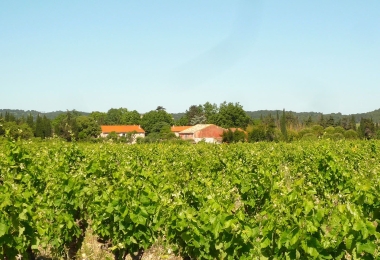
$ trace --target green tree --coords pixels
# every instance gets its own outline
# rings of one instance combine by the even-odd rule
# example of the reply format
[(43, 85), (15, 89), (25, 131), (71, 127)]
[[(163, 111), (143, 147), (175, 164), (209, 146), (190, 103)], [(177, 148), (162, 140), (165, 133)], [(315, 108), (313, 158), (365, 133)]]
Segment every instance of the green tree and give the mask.
[(78, 134), (78, 139), (84, 140), (83, 139), (95, 138), (99, 136), (101, 132), (101, 128), (100, 127), (95, 120), (91, 117), (84, 116), (80, 116), (76, 118), (76, 122)]
[(275, 122), (274, 118), (270, 114), (264, 118), (263, 121), (264, 124), (266, 129), (266, 140), (269, 141), (274, 141), (275, 139), (275, 128), (276, 130)]
[(281, 132), (283, 136), (285, 141), (289, 140), (288, 139), (287, 132), (286, 124), (286, 120), (285, 109), (283, 109), (283, 112), (281, 117), (280, 126)]
[(122, 123), (122, 109), (120, 109), (112, 108), (108, 110), (105, 120), (105, 124), (108, 125), (121, 125)]
[[(106, 114), (104, 119), (103, 120), (104, 115), (102, 113), (98, 112), (97, 112), (92, 115), (100, 125), (104, 123), (106, 125), (139, 125), (141, 120), (141, 116), (136, 110), (130, 111), (126, 108), (110, 108)], [(164, 110), (163, 108), (159, 110)]]
[(11, 122), (5, 122), (3, 127), (5, 131), (9, 130), (9, 133), (12, 138), (17, 139), (19, 138), (24, 139), (28, 139), (32, 137), (33, 137), (33, 130), (25, 123), (19, 125), (15, 122), (13, 121), (9, 121)]
[(36, 120), (36, 122), (34, 132), (34, 136), (37, 137), (44, 138), (51, 137), (52, 135), (52, 126), (51, 121), (44, 115), (42, 118), (38, 113)]
[(358, 135), (357, 131), (353, 130), (354, 129), (350, 129), (344, 132), (344, 134), (345, 138), (348, 139), (358, 139)]
[(171, 133), (171, 129), (170, 125), (167, 124), (162, 127), (161, 126), (160, 133), (160, 139), (162, 140), (166, 140), (177, 139), (176, 135), (172, 132)]
[(189, 120), (186, 114), (184, 115), (176, 121), (175, 120), (175, 125), (178, 126), (188, 126), (190, 124), (189, 121)]
[(311, 129), (313, 134), (317, 137), (318, 137), (318, 138), (323, 136), (324, 132), (324, 130), (323, 126), (319, 125), (313, 125)]
[(313, 121), (311, 116), (309, 116), (307, 120), (305, 122), (306, 127), (309, 127), (313, 125)]
[(281, 125), (280, 120), (279, 112), (277, 109), (276, 114), (276, 125), (279, 129), (280, 127), (280, 123)]
[(186, 117), (187, 117), (189, 121), (187, 125), (194, 125), (202, 123), (206, 123), (207, 118), (206, 117), (204, 113), (202, 105), (191, 105), (187, 111), (186, 109)]
[(44, 130), (43, 121), (42, 117), (38, 114), (36, 119), (35, 136), (37, 137), (44, 138)]
[(52, 127), (51, 120), (49, 119), (44, 115), (42, 119), (43, 127), (44, 138), (51, 137), (52, 137)]
[(290, 112), (286, 112), (285, 117), (286, 115), (286, 125), (287, 127), (294, 126), (292, 127), (297, 127), (299, 123), (298, 117), (293, 114), (293, 113), (289, 111)]
[(172, 126), (168, 123), (163, 121), (158, 121), (160, 122), (155, 123), (152, 127), (150, 131), (152, 132), (150, 133), (160, 133), (164, 130), (162, 129), (169, 129), (170, 132), (170, 126)]
[(206, 117), (206, 123), (211, 124), (216, 124), (217, 117), (219, 110), (217, 105), (216, 104), (212, 104), (209, 102), (205, 102), (207, 103), (203, 104), (203, 112)]
[(20, 125), (21, 124), (26, 123), (26, 120), (24, 115), (23, 115), (20, 117), (16, 118), (16, 123)]
[(190, 124), (190, 125), (205, 124), (207, 120), (205, 116), (206, 115), (201, 115), (199, 116), (195, 116), (191, 119)]
[(234, 103), (236, 104), (224, 102), (220, 104), (219, 111), (218, 115), (217, 115), (215, 124), (224, 128), (233, 128), (233, 127), (245, 129), (248, 125), (250, 121), (250, 118), (243, 109), (243, 107), (238, 103)]
[(330, 115), (326, 122), (325, 127), (335, 126), (335, 122), (333, 117), (331, 116), (333, 115)]
[(54, 133), (58, 136), (68, 141), (71, 141), (76, 138), (78, 134), (76, 122), (75, 118), (81, 115), (76, 111), (74, 110), (72, 111), (67, 111), (66, 114), (62, 114), (57, 117), (53, 120)]
[(375, 126), (372, 119), (362, 118), (361, 117), (360, 124), (358, 129), (359, 135), (360, 137), (366, 139), (370, 139), (374, 138), (375, 134)]
[(349, 119), (348, 117), (344, 117), (340, 120), (340, 124), (338, 124), (346, 130), (350, 129), (350, 124)]
[(252, 126), (252, 127), (251, 131), (248, 132), (248, 141), (251, 142), (256, 142), (265, 141), (267, 140), (267, 136), (266, 131), (264, 124), (261, 123), (261, 124), (256, 125)]
[(28, 118), (27, 116), (26, 122), (29, 126), (30, 128), (34, 130), (35, 129), (34, 120), (34, 119), (31, 113), (29, 113)]
[(222, 140), (223, 142), (232, 143), (241, 142), (245, 142), (247, 137), (246, 138), (246, 133), (237, 129), (234, 131), (230, 129), (227, 129), (229, 130), (223, 132), (222, 136)]
[(139, 112), (135, 110), (131, 111), (128, 111), (127, 109), (123, 110), (122, 111), (121, 120), (121, 124), (130, 125), (140, 125), (141, 117), (140, 113)]
[(233, 134), (234, 134), (232, 130), (231, 129), (227, 129), (229, 130), (223, 131), (222, 138), (222, 142), (229, 143), (233, 143), (234, 138), (232, 137), (234, 137)]
[(4, 119), (2, 116), (2, 115), (1, 113), (0, 120), (0, 136), (4, 136), (5, 135), (5, 131), (4, 124), (5, 124)]
[(379, 141), (380, 137), (380, 130), (377, 130), (376, 133), (376, 139), (378, 139)]
[(96, 111), (92, 112), (91, 112), (89, 116), (90, 117), (94, 119), (98, 125), (105, 125), (107, 114), (107, 113)]
[(324, 116), (322, 113), (319, 119), (318, 124), (324, 128), (325, 126), (326, 128), (326, 119), (325, 121)]
[(151, 133), (160, 133), (162, 127), (169, 125), (170, 126), (174, 124), (173, 117), (164, 110), (153, 110), (143, 115), (141, 119), (141, 126), (145, 131), (148, 136)]
[(351, 116), (350, 125), (350, 129), (355, 130), (357, 130), (356, 123), (356, 121), (354, 115)]
[(114, 132), (112, 132), (107, 135), (107, 139), (109, 140), (118, 141), (119, 137), (117, 133), (113, 131)]
[(16, 117), (11, 113), (7, 111), (5, 113), (5, 118), (4, 116), (5, 122), (16, 122)]

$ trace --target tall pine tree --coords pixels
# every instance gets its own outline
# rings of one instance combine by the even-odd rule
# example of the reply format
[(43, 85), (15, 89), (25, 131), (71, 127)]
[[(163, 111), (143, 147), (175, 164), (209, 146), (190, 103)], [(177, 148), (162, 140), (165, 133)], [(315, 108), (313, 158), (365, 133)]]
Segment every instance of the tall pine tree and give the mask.
[(322, 113), (319, 120), (319, 125), (320, 125), (325, 128), (326, 126), (326, 119), (325, 121), (324, 117)]
[(281, 132), (283, 136), (285, 141), (289, 140), (288, 139), (287, 133), (286, 122), (286, 118), (285, 109), (283, 109), (283, 112), (281, 117), (280, 126)]
[(309, 127), (313, 125), (313, 121), (311, 116), (309, 116), (307, 120), (305, 122), (306, 127)]
[(31, 113), (29, 113), (28, 118), (27, 116), (26, 122), (33, 131), (34, 132), (35, 130), (34, 119)]
[(51, 137), (52, 135), (52, 127), (51, 122), (44, 114), (43, 120), (42, 118), (43, 130), (44, 138)]
[(350, 124), (350, 128), (356, 131), (357, 127), (356, 126), (356, 121), (354, 115), (351, 116)]
[(42, 117), (38, 114), (36, 119), (35, 132), (35, 137), (37, 137), (44, 138), (43, 127), (43, 122)]

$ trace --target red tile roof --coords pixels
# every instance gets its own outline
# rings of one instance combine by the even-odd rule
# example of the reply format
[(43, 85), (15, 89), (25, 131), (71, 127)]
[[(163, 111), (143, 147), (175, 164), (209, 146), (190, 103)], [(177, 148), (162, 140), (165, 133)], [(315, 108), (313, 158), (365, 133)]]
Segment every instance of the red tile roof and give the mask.
[(110, 132), (123, 133), (134, 132), (134, 131), (138, 133), (145, 133), (145, 131), (138, 125), (102, 125), (101, 127), (102, 133), (112, 133)]
[(171, 132), (180, 132), (185, 130), (191, 127), (192, 126), (172, 126), (171, 128)]
[(246, 133), (247, 132), (240, 128), (228, 128), (233, 132), (237, 131), (235, 130), (241, 131)]
[(188, 133), (192, 134), (203, 129), (208, 127), (212, 125), (213, 124), (198, 124), (187, 128), (180, 132), (182, 134), (190, 134)]

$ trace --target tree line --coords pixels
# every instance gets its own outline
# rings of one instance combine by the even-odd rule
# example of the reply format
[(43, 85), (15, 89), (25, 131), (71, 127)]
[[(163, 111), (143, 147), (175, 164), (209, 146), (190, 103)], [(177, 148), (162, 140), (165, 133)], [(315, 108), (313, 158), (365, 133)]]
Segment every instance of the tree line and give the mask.
[[(302, 139), (310, 139), (327, 138), (336, 140), (341, 139), (380, 139), (380, 131), (378, 122), (374, 122), (372, 118), (362, 118), (358, 124), (353, 116), (347, 116), (336, 119), (331, 115), (326, 117), (321, 113), (317, 119), (311, 116), (301, 119), (295, 113), (287, 111), (278, 111), (274, 114), (269, 113), (254, 119), (247, 113), (239, 103), (225, 102), (218, 105), (207, 102), (205, 104), (191, 105), (181, 117), (176, 119), (163, 107), (159, 106), (144, 114), (125, 108), (112, 108), (105, 112), (94, 111), (86, 115), (74, 110), (60, 114), (53, 119), (49, 119), (44, 115), (33, 116), (30, 112), (28, 116), (15, 117), (11, 112), (0, 113), (0, 136), (5, 135), (6, 131), (15, 138), (42, 138), (59, 137), (68, 141), (77, 140), (98, 140), (101, 132), (100, 125), (140, 125), (146, 132), (146, 137), (142, 142), (154, 142), (162, 140), (176, 139), (175, 135), (171, 132), (170, 127), (174, 125), (181, 126), (189, 126), (199, 124), (214, 124), (226, 129), (237, 128), (233, 130), (227, 130), (223, 135), (223, 140), (227, 142), (290, 141)], [(113, 139), (118, 140), (117, 135), (109, 135)]]

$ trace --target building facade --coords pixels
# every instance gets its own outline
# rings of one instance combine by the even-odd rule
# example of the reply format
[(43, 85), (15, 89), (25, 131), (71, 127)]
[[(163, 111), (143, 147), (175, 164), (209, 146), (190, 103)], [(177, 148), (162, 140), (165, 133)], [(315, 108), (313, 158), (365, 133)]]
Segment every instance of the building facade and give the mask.
[(188, 140), (194, 140), (195, 144), (201, 141), (204, 141), (208, 143), (221, 143), (222, 141), (222, 135), (225, 130), (224, 128), (217, 126), (213, 124), (198, 124), (196, 125), (188, 128), (180, 132), (179, 131), (179, 136), (181, 139)]
[(102, 133), (101, 131), (100, 137), (107, 137), (110, 133), (115, 132), (118, 136), (123, 137), (127, 136), (131, 134), (132, 134), (131, 139), (132, 137), (132, 143), (135, 143), (137, 138), (144, 138), (145, 136), (145, 131), (138, 125), (102, 125), (101, 128)]

